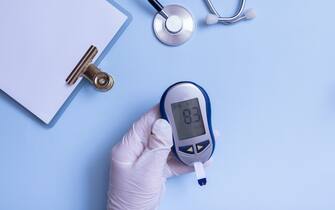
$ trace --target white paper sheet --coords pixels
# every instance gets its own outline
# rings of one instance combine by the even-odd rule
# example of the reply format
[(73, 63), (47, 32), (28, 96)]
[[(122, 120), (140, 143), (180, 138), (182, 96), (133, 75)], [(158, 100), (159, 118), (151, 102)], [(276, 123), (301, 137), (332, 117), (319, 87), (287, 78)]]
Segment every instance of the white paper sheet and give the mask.
[(106, 0), (0, 0), (0, 24), (1, 28), (0, 37), (0, 61), (1, 65), (0, 72), (0, 88), (10, 96), (33, 113), (45, 123), (49, 123), (77, 85), (79, 81), (75, 85), (70, 87), (66, 84), (65, 80), (70, 73), (89, 47), (92, 44), (98, 47), (100, 54), (127, 20), (128, 17)]

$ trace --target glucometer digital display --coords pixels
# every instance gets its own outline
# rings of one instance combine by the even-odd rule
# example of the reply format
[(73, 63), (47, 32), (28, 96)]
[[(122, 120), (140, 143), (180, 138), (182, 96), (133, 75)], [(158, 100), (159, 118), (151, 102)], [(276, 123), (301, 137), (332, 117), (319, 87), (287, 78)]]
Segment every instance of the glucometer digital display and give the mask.
[(198, 136), (205, 134), (205, 130), (202, 115), (200, 108), (199, 102), (197, 98), (193, 98), (193, 99), (172, 104), (172, 110), (177, 131), (179, 139), (179, 140), (183, 140)]
[(199, 185), (205, 185), (207, 181), (203, 164), (210, 159), (214, 151), (215, 145), (215, 141), (212, 129), (211, 118), (211, 106), (209, 97), (204, 89), (198, 85), (192, 82), (179, 82), (169, 87), (164, 93), (160, 102), (160, 109), (162, 117), (170, 123), (172, 129), (173, 141), (173, 150), (175, 155), (179, 161), (186, 165), (194, 167), (197, 177)]

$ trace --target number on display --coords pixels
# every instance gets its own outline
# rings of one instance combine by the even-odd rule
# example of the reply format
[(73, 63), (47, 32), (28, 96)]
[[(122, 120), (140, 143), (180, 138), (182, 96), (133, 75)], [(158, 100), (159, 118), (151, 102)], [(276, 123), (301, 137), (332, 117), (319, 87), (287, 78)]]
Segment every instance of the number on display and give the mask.
[(192, 107), (192, 109), (184, 109), (183, 112), (184, 123), (186, 124), (190, 124), (195, 122), (199, 122), (201, 118), (200, 113), (200, 108), (196, 106)]

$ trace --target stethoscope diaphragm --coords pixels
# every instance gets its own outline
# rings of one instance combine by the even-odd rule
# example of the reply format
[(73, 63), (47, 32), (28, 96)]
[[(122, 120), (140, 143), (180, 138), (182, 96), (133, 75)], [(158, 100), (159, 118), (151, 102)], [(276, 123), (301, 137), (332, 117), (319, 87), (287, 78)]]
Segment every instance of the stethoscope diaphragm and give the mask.
[(192, 35), (195, 30), (195, 24), (193, 18), (191, 14), (188, 10), (183, 7), (179, 5), (169, 5), (164, 7), (162, 11), (167, 15), (167, 19), (161, 13), (157, 13), (153, 21), (153, 29), (156, 36), (161, 42), (167, 45), (172, 46), (178, 46), (183, 44), (189, 40), (192, 36)]

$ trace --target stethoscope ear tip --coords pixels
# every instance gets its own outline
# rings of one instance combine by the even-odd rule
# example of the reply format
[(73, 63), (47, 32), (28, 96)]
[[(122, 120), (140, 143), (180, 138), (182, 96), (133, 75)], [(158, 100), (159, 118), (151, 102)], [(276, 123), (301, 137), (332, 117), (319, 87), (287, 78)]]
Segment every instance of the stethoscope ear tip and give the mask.
[(244, 14), (245, 18), (248, 20), (250, 20), (256, 18), (257, 15), (255, 10), (253, 9), (249, 9), (245, 11)]
[(208, 14), (206, 18), (206, 24), (209, 25), (217, 24), (219, 21), (219, 17), (217, 15), (213, 14)]

